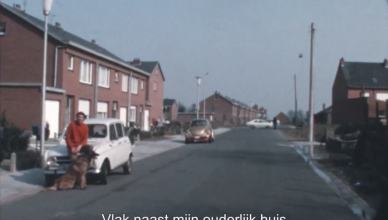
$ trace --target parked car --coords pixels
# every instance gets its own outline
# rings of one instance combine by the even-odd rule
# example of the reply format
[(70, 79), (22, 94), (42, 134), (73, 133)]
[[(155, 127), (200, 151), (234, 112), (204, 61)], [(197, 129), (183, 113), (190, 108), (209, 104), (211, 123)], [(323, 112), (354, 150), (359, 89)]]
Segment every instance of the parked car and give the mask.
[[(87, 178), (93, 177), (102, 184), (107, 184), (108, 180), (107, 179), (108, 173), (117, 168), (122, 167), (125, 174), (130, 174), (132, 170), (132, 159), (133, 155), (132, 150), (133, 145), (131, 143), (128, 135), (126, 135), (123, 123), (118, 119), (87, 119), (83, 122), (89, 127), (89, 135), (88, 144), (93, 145), (95, 152), (99, 154), (99, 156), (91, 162), (88, 172)], [(42, 167), (45, 177), (46, 185), (51, 186), (57, 177), (64, 174), (71, 163), (66, 144), (66, 133), (67, 129), (66, 128), (61, 138), (58, 146), (49, 149), (45, 152), (44, 159), (44, 167)]]
[(270, 129), (268, 128), (273, 128), (273, 122), (267, 120), (261, 119), (255, 119), (253, 120), (252, 120), (246, 123), (247, 126), (253, 129), (258, 128), (265, 128)]
[(206, 119), (197, 119), (191, 121), (185, 135), (185, 143), (200, 142), (207, 142), (211, 143), (215, 141), (214, 129), (213, 129), (210, 121)]

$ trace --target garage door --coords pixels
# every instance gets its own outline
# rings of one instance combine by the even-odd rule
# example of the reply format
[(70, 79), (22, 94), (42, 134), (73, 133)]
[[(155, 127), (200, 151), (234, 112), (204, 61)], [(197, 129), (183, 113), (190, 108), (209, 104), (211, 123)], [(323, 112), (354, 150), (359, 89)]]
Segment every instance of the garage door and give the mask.
[(107, 118), (108, 112), (108, 103), (104, 102), (98, 102), (97, 107), (97, 117), (100, 118)]
[(120, 119), (123, 123), (126, 127), (128, 123), (127, 122), (127, 108), (123, 107), (120, 107)]
[(78, 109), (78, 111), (83, 112), (89, 119), (90, 111), (90, 101), (88, 100), (79, 100)]
[(59, 121), (60, 107), (60, 103), (59, 101), (47, 100), (45, 102), (46, 120), (49, 124), (50, 131), (50, 135), (49, 138), (56, 138), (58, 134), (59, 128)]

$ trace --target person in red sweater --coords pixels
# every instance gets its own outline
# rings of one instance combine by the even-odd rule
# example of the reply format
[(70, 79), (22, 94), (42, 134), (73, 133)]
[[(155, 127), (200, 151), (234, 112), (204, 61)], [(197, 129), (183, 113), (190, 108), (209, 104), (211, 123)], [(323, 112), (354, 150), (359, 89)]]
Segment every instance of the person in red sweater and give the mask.
[(86, 119), (86, 115), (82, 112), (78, 112), (76, 115), (76, 120), (70, 123), (67, 130), (66, 141), (66, 142), (68, 149), (69, 155), (72, 161), (76, 160), (78, 152), (80, 151), (82, 146), (87, 144), (88, 136), (89, 132), (88, 131), (88, 127), (85, 123), (84, 125), (84, 120)]

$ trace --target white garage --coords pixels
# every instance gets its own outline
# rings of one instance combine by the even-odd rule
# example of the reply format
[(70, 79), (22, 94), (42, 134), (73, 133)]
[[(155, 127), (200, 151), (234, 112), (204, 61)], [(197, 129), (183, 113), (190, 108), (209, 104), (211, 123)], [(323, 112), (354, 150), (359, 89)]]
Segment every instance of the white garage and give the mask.
[(78, 105), (78, 111), (81, 112), (83, 112), (89, 119), (90, 111), (90, 101), (88, 100), (84, 100), (80, 99)]
[(108, 114), (108, 103), (104, 102), (98, 102), (97, 105), (97, 118), (107, 118)]
[(57, 137), (59, 130), (59, 122), (60, 106), (60, 102), (58, 101), (50, 100), (46, 100), (45, 102), (45, 106), (46, 120), (49, 124), (50, 134), (49, 138), (53, 138)]
[(119, 112), (120, 116), (120, 119), (126, 127), (127, 125), (127, 108), (125, 107), (120, 107), (120, 114)]

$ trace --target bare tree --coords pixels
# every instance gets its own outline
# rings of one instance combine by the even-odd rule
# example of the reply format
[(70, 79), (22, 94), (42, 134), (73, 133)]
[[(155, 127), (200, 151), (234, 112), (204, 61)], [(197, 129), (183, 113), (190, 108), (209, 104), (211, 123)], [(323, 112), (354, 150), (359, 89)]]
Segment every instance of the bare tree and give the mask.
[(179, 102), (177, 103), (178, 107), (178, 111), (179, 113), (184, 112), (186, 112), (187, 108), (186, 107), (182, 102)]

